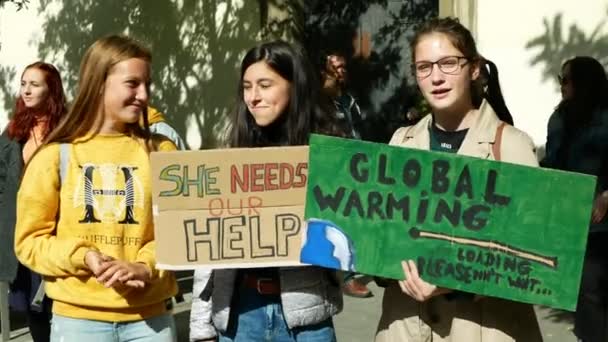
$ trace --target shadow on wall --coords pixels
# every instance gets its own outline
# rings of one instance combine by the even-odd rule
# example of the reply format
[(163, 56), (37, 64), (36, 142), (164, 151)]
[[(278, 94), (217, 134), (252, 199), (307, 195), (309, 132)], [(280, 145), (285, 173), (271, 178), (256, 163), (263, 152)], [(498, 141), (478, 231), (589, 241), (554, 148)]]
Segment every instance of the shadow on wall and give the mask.
[(563, 27), (562, 19), (563, 15), (560, 13), (551, 20), (546, 17), (543, 21), (545, 32), (541, 35), (530, 40), (526, 45), (526, 49), (533, 50), (541, 49), (532, 59), (530, 63), (533, 66), (540, 64), (543, 66), (543, 80), (553, 79), (558, 87), (556, 76), (561, 72), (561, 66), (566, 60), (576, 56), (590, 56), (595, 58), (606, 67), (608, 67), (608, 34), (601, 31), (608, 32), (608, 27), (606, 27), (607, 19), (603, 20), (595, 26), (591, 33), (587, 34), (575, 24), (570, 25), (567, 29)]
[(6, 3), (10, 3), (14, 5), (17, 11), (18, 11), (24, 8), (27, 8), (28, 4), (31, 1), (29, 0), (0, 0), (0, 8), (2, 8)]
[[(0, 66), (0, 91), (3, 95), (3, 103), (1, 104), (0, 111), (4, 111), (6, 113), (11, 113), (9, 116), (11, 115), (15, 105), (15, 92), (13, 91), (11, 82), (16, 79), (17, 74), (15, 68), (11, 67), (4, 66)], [(0, 131), (4, 131), (5, 127), (0, 127)]]
[[(125, 33), (145, 43), (153, 52), (152, 76), (153, 82), (151, 104), (165, 113), (168, 121), (184, 138), (189, 126), (195, 128), (201, 137), (200, 146), (189, 146), (193, 149), (218, 147), (227, 126), (227, 121), (234, 104), (240, 61), (245, 51), (254, 45), (259, 38), (262, 21), (259, 2), (236, 0), (215, 0), (195, 1), (159, 0), (152, 2), (141, 0), (87, 0), (83, 1), (67, 0), (40, 0), (40, 13), (43, 17), (42, 38), (38, 47), (40, 58), (49, 61), (64, 61), (57, 65), (61, 71), (67, 93), (73, 95), (76, 90), (79, 65), (86, 48), (97, 39), (108, 34)], [(8, 95), (9, 83), (17, 71), (3, 67), (0, 71), (0, 91)], [(10, 95), (5, 97), (4, 107), (11, 112), (14, 98)]]
[[(438, 15), (437, 0), (405, 1), (381, 0), (337, 0), (333, 1), (271, 0), (207, 0), (203, 1), (159, 0), (152, 2), (141, 0), (40, 0), (39, 14), (44, 23), (40, 29), (39, 58), (57, 65), (61, 72), (68, 98), (72, 98), (76, 90), (79, 65), (86, 48), (97, 39), (108, 34), (125, 33), (143, 42), (151, 48), (153, 54), (152, 77), (153, 81), (151, 103), (165, 114), (168, 121), (184, 137), (200, 137), (200, 143), (190, 149), (213, 148), (221, 145), (235, 101), (240, 60), (246, 51), (261, 40), (281, 38), (302, 43), (313, 56), (323, 49), (338, 49), (353, 57), (350, 61), (351, 89), (368, 118), (364, 131), (369, 140), (388, 141), (395, 128), (404, 124), (406, 111), (418, 101), (414, 82), (409, 79), (409, 55), (408, 40), (417, 26), (427, 18)], [(10, 113), (14, 105), (14, 94), (10, 94), (11, 84), (22, 71), (0, 66), (0, 90), (4, 95), (3, 108)], [(368, 37), (367, 48), (362, 43)]]

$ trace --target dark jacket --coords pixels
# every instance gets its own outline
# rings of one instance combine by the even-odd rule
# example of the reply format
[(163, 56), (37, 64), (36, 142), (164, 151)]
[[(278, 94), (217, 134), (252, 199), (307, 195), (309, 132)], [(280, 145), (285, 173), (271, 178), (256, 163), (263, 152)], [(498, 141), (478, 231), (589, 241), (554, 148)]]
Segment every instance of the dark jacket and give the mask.
[(343, 93), (342, 95), (333, 100), (336, 108), (336, 115), (338, 119), (349, 138), (356, 139), (362, 139), (363, 121), (364, 123), (365, 117), (353, 96), (348, 93)]
[[(564, 115), (561, 111), (556, 111), (551, 115), (548, 125), (548, 132), (545, 157), (541, 162), (541, 166), (551, 168), (597, 176), (595, 196), (608, 189), (608, 109), (596, 109), (593, 113), (591, 121), (572, 134), (574, 136), (566, 142)], [(608, 215), (598, 223), (590, 225), (590, 232), (608, 231)]]
[(0, 281), (12, 282), (15, 278), (17, 273), (18, 263), (14, 251), (14, 232), (16, 220), (16, 205), (17, 193), (23, 168), (22, 147), (19, 143), (9, 139), (6, 130), (0, 137)]

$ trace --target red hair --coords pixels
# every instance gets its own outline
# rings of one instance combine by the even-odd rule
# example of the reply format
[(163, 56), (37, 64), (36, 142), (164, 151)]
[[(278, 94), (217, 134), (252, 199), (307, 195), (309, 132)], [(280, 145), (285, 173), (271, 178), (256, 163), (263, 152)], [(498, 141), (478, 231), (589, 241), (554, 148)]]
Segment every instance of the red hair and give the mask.
[(44, 102), (37, 108), (27, 108), (20, 94), (17, 99), (13, 116), (8, 126), (8, 136), (12, 139), (21, 142), (27, 141), (33, 128), (37, 125), (39, 120), (47, 120), (47, 125), (43, 133), (43, 137), (46, 137), (57, 125), (62, 116), (66, 113), (66, 100), (59, 71), (53, 65), (39, 61), (29, 65), (24, 70), (22, 76), (29, 68), (35, 68), (42, 71), (49, 90), (48, 95)]

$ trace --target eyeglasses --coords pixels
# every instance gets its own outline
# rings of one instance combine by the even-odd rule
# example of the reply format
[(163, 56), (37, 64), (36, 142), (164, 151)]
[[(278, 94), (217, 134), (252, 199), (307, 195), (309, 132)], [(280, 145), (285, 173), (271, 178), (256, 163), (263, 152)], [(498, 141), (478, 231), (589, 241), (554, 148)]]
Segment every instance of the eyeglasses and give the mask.
[(560, 75), (558, 75), (557, 78), (560, 85), (565, 85), (569, 83), (570, 82), (570, 78), (566, 76)]
[[(431, 75), (434, 66), (436, 63), (441, 73), (453, 75), (457, 74), (461, 71), (462, 67), (466, 65), (469, 61), (469, 57), (459, 56), (448, 56), (438, 60), (434, 62), (427, 61), (423, 61), (415, 62), (414, 67), (414, 71), (415, 75), (419, 78), (425, 78)], [(465, 63), (461, 63), (460, 60), (465, 60)]]

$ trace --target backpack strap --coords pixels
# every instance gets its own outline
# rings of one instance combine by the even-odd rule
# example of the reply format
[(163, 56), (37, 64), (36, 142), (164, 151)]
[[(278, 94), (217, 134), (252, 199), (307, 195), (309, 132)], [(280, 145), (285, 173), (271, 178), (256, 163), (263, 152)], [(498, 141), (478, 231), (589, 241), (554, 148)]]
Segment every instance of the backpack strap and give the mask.
[[(70, 143), (61, 143), (59, 146), (59, 164), (60, 186), (64, 183), (67, 171), (70, 153)], [(46, 280), (42, 279), (30, 304), (30, 308), (34, 311), (39, 312), (44, 311), (43, 302), (46, 295), (45, 286), (45, 281)]]
[(32, 311), (39, 312), (43, 312), (44, 310), (44, 299), (46, 295), (45, 288), (45, 280), (41, 279), (40, 283), (36, 292), (32, 299), (31, 303), (30, 304), (30, 308)]
[(495, 136), (494, 143), (492, 146), (492, 151), (494, 158), (497, 162), (501, 160), (501, 149), (502, 135), (506, 124), (505, 122), (501, 122), (497, 127)]
[(201, 292), (199, 296), (200, 299), (206, 302), (207, 302), (211, 299), (213, 290), (214, 274), (214, 272), (212, 271), (208, 280), (205, 286)]
[(60, 149), (59, 154), (59, 169), (60, 181), (60, 185), (64, 182), (67, 172), (68, 165), (70, 154), (70, 149), (69, 149), (71, 144), (67, 143), (61, 143), (59, 146)]

